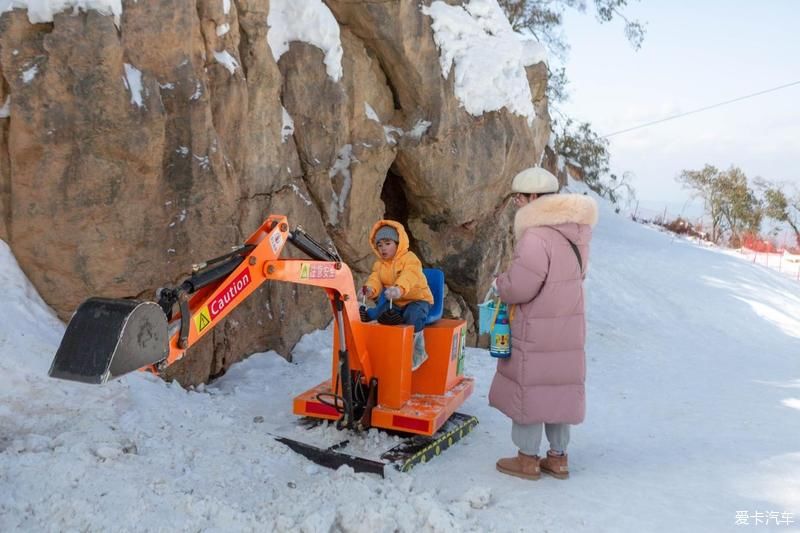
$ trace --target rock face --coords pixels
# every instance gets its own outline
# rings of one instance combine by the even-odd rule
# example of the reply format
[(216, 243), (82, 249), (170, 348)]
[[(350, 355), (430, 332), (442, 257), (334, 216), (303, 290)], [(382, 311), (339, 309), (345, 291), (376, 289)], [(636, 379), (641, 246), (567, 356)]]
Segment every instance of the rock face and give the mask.
[[(362, 282), (373, 261), (367, 233), (375, 220), (385, 216), (403, 222), (423, 263), (444, 269), (448, 287), (447, 312), (468, 319), (510, 249), (512, 213), (506, 197), (514, 173), (541, 161), (551, 131), (546, 98), (547, 68), (541, 63), (526, 68), (537, 118), (531, 122), (504, 109), (473, 117), (455, 96), (453, 74), (444, 79), (430, 19), (415, 1), (364, 2), (328, 0), (324, 4), (337, 22), (342, 53), (340, 78), (335, 80), (325, 68), (325, 51), (307, 42), (293, 41), (276, 62), (268, 41), (270, 6), (267, 0), (235, 0), (228, 5), (220, 0), (157, 1), (124, 1), (120, 20), (94, 11), (67, 11), (55, 15), (52, 23), (32, 24), (23, 9), (0, 15), (0, 233), (39, 292), (64, 320), (89, 296), (153, 298), (156, 287), (177, 284), (189, 274), (191, 264), (219, 255), (243, 240), (271, 213), (286, 214), (293, 225), (301, 224), (317, 240), (334, 244)], [(286, 355), (303, 333), (325, 326), (330, 319), (329, 304), (318, 289), (269, 282), (233, 313), (171, 372), (185, 384), (201, 382), (250, 353), (272, 348)]]

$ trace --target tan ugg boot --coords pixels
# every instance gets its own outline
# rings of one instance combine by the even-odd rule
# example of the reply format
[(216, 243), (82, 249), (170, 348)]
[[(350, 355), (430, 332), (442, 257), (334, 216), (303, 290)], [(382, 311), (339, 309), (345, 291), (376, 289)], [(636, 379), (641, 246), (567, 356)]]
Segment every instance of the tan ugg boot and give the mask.
[(551, 451), (548, 451), (547, 456), (541, 460), (539, 464), (542, 472), (559, 479), (566, 479), (569, 477), (568, 462), (568, 457), (566, 453), (562, 455), (558, 455)]
[(538, 456), (531, 456), (518, 452), (517, 457), (506, 458), (502, 458), (497, 461), (496, 466), (497, 470), (505, 474), (514, 476), (526, 479), (535, 480), (539, 479), (541, 475), (539, 464), (540, 460)]

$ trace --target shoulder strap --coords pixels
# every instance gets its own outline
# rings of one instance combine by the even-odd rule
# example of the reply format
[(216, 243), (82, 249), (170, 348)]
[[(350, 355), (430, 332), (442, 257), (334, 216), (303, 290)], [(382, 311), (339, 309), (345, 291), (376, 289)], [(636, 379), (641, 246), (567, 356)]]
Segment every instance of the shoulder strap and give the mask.
[[(579, 266), (582, 276), (583, 274), (583, 267), (581, 255), (577, 245), (559, 230), (552, 226), (544, 226), (552, 229), (558, 233), (567, 240), (576, 256)], [(537, 292), (531, 300), (535, 300), (539, 295), (543, 289), (546, 283), (549, 272), (549, 268), (547, 274), (546, 274), (541, 286)], [(510, 312), (510, 318), (514, 317), (513, 316), (513, 305)]]
[(570, 245), (575, 255), (578, 262), (581, 273), (583, 275), (583, 269), (582, 258), (579, 250), (576, 244), (571, 240), (562, 232), (556, 228), (552, 226), (545, 226), (555, 231), (561, 235)]

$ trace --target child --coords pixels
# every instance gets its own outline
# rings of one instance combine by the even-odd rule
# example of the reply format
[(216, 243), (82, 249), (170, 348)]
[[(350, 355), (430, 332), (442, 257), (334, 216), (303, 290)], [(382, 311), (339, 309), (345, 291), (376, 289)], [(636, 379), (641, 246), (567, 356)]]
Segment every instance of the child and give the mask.
[(363, 288), (364, 293), (375, 301), (383, 291), (386, 302), (372, 310), (367, 316), (362, 312), (362, 320), (380, 316), (390, 310), (390, 300), (392, 309), (402, 314), (402, 323), (414, 326), (414, 345), (412, 369), (418, 368), (428, 357), (425, 350), (423, 330), (433, 299), (419, 259), (413, 252), (409, 251), (409, 241), (405, 230), (399, 222), (388, 220), (379, 220), (373, 227), (370, 234), (370, 242), (378, 259), (373, 266), (372, 271)]

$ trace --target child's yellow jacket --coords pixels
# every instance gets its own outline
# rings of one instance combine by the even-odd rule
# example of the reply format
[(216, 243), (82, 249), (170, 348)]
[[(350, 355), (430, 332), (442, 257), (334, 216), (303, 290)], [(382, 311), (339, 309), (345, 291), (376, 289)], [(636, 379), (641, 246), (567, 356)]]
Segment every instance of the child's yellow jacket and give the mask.
[[(377, 299), (385, 288), (395, 285), (404, 290), (401, 298), (392, 302), (396, 305), (404, 306), (414, 300), (422, 300), (432, 304), (433, 298), (422, 269), (422, 265), (419, 259), (413, 252), (409, 251), (409, 240), (403, 225), (393, 220), (380, 220), (374, 224), (370, 233), (370, 244), (378, 259), (373, 265), (372, 272), (365, 285), (372, 288)], [(375, 244), (375, 236), (379, 228), (385, 225), (393, 227), (397, 232), (400, 239), (395, 256), (390, 262), (382, 260)]]

